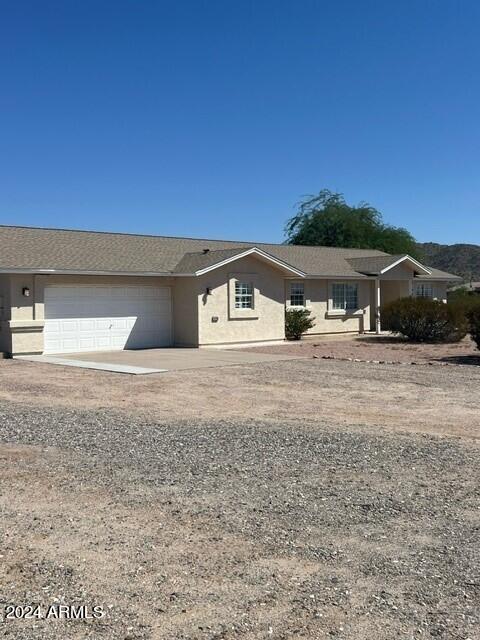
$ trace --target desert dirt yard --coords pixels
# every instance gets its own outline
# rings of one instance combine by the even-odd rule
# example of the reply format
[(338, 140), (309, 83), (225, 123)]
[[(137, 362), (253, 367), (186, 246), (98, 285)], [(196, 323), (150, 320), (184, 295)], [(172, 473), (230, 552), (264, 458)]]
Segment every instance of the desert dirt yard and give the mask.
[(132, 376), (19, 361), (0, 361), (0, 614), (8, 604), (39, 605), (42, 613), (52, 604), (101, 605), (106, 613), (102, 619), (61, 621), (50, 619), (0, 621), (1, 632), (6, 639), (176, 639), (339, 638), (369, 640), (407, 638), (480, 639), (480, 368), (469, 366), (392, 365), (311, 358), (141, 376)]
[(303, 357), (313, 357), (367, 361), (375, 361), (379, 363), (391, 363), (445, 365), (457, 365), (480, 366), (480, 352), (469, 336), (457, 343), (441, 344), (412, 343), (405, 339), (388, 334), (378, 336), (369, 334), (359, 336), (346, 334), (342, 338), (333, 335), (319, 337), (309, 336), (300, 341), (294, 341), (272, 346), (265, 346), (249, 347), (244, 351), (271, 354), (278, 354)]

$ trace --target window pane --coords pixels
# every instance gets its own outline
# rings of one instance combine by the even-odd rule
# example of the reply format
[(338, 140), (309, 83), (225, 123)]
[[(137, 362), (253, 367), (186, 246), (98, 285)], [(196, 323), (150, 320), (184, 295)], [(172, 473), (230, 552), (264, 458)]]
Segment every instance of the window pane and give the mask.
[(350, 310), (354, 310), (358, 309), (358, 285), (354, 284), (345, 284), (345, 309)]
[(290, 294), (290, 306), (304, 306), (304, 283), (291, 283), (290, 288), (291, 293)]
[(337, 283), (332, 284), (332, 305), (334, 310), (358, 310), (358, 284)]
[(345, 309), (345, 285), (336, 283), (332, 284), (332, 295), (333, 309)]
[(417, 284), (416, 287), (416, 296), (418, 297), (433, 298), (433, 289), (432, 285), (428, 284)]
[(244, 309), (249, 309), (253, 308), (253, 287), (252, 283), (248, 283), (236, 281), (235, 284), (235, 308)]

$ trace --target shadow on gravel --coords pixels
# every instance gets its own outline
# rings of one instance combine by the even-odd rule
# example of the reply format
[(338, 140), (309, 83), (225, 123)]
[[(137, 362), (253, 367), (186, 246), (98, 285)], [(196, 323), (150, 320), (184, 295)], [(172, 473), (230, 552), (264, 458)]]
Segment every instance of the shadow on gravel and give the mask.
[(414, 344), (416, 343), (409, 342), (408, 339), (397, 336), (367, 336), (363, 335), (355, 338), (353, 342), (362, 343), (366, 343), (379, 345), (388, 344), (396, 344), (401, 345)]
[(463, 365), (480, 366), (480, 355), (466, 355), (462, 356), (451, 356), (435, 359), (435, 361), (439, 362), (443, 362), (451, 364)]

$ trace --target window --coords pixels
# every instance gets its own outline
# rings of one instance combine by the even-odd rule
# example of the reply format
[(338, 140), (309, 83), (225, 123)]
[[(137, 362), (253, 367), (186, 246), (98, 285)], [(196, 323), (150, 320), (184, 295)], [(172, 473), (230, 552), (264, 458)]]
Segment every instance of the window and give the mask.
[(333, 310), (358, 310), (358, 284), (337, 283), (332, 284), (332, 294)]
[(423, 284), (416, 284), (415, 292), (415, 296), (418, 297), (429, 298), (433, 298), (433, 288), (431, 284), (425, 283), (421, 283)]
[(305, 304), (304, 289), (304, 285), (303, 281), (298, 283), (291, 283), (290, 288), (290, 306), (304, 306)]
[(239, 281), (235, 281), (235, 309), (253, 309), (253, 287), (252, 283), (248, 283)]

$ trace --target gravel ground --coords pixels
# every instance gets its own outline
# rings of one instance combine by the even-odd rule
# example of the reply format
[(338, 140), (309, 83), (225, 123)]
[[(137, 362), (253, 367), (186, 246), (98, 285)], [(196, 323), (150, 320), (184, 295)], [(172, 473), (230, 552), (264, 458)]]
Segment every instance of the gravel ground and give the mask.
[(149, 420), (185, 419), (194, 422), (200, 417), (204, 420), (260, 419), (275, 424), (295, 419), (296, 424), (316, 424), (320, 419), (332, 427), (358, 423), (370, 426), (374, 432), (378, 427), (398, 430), (476, 438), (480, 437), (480, 367), (439, 367), (400, 365), (382, 365), (319, 359), (305, 359), (287, 362), (225, 367), (143, 376), (131, 376), (13, 360), (0, 361), (0, 401), (12, 401), (31, 406), (121, 410)]
[(83, 411), (77, 408), (24, 406), (4, 401), (0, 402), (0, 595), (1, 605), (62, 602), (104, 606), (107, 614), (101, 621), (6, 621), (1, 631), (6, 639), (94, 638), (117, 639), (344, 638), (362, 640), (409, 638), (479, 639), (480, 579), (479, 548), (479, 453), (477, 440), (397, 432), (351, 423), (335, 426), (321, 419), (303, 425), (296, 420), (256, 421), (250, 418), (146, 420), (141, 415), (105, 409)]

